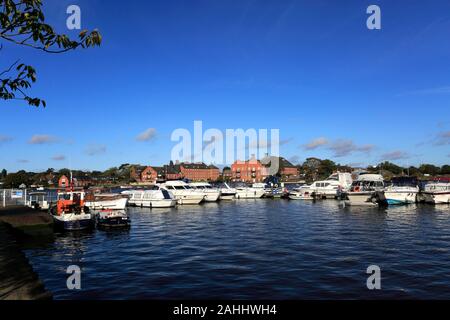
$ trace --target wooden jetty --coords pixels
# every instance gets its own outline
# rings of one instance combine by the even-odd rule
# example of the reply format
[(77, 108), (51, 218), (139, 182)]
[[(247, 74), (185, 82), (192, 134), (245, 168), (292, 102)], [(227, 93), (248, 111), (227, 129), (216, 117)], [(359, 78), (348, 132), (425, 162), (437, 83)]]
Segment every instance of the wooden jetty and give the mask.
[(31, 300), (52, 299), (51, 293), (47, 291), (35, 272), (33, 270), (27, 258), (21, 250), (17, 240), (17, 233), (23, 233), (34, 236), (42, 233), (46, 233), (50, 230), (51, 224), (51, 218), (48, 214), (35, 211), (29, 208), (23, 207), (11, 207), (0, 209), (0, 300)]

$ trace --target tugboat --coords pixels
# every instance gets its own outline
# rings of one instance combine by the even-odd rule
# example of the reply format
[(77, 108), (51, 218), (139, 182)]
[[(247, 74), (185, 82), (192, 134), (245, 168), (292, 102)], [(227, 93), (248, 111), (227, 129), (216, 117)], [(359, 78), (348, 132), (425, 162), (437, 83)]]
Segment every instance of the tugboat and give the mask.
[(89, 208), (84, 205), (84, 200), (85, 192), (81, 191), (72, 191), (58, 192), (57, 205), (50, 208), (50, 213), (52, 214), (54, 221), (56, 227), (66, 231), (72, 231), (90, 229), (93, 225), (92, 215), (89, 212)]
[(131, 223), (131, 222), (124, 210), (100, 210), (96, 215), (95, 221), (96, 221), (97, 228), (101, 229), (120, 228), (129, 228)]

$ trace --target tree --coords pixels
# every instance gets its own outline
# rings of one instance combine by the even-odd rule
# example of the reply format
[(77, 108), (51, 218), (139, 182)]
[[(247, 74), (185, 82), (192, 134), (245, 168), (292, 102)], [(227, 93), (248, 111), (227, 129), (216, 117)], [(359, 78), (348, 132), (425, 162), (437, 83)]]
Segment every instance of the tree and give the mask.
[(2, 180), (7, 176), (7, 172), (6, 169), (3, 169), (0, 174), (0, 179)]
[(450, 174), (450, 165), (443, 165), (441, 168), (441, 174)]
[(440, 170), (440, 168), (434, 165), (430, 164), (422, 164), (419, 168), (420, 171), (424, 174), (432, 175), (433, 176), (439, 174)]
[(8, 174), (4, 180), (4, 187), (9, 188), (17, 188), (22, 184), (28, 185), (30, 184), (30, 180), (29, 176), (26, 171), (21, 170), (20, 172)]
[(66, 168), (62, 168), (64, 169), (60, 169), (58, 172), (58, 177), (62, 177), (60, 176), (64, 175), (68, 178), (70, 178), (70, 170)]
[[(18, 45), (33, 48), (48, 53), (62, 53), (79, 48), (86, 48), (100, 45), (101, 41), (101, 34), (96, 30), (89, 32), (86, 30), (81, 31), (78, 36), (78, 41), (70, 39), (67, 35), (59, 34), (54, 31), (53, 27), (45, 23), (45, 17), (42, 8), (43, 0), (0, 0), (0, 40), (12, 43)], [(7, 100), (23, 100), (33, 107), (46, 106), (46, 102), (39, 98), (28, 96), (26, 92), (37, 79), (36, 70), (31, 65), (27, 65), (17, 60), (0, 72), (0, 99)], [(4, 47), (0, 43), (0, 50)]]
[(379, 164), (376, 168), (377, 171), (379, 171), (383, 170), (388, 171), (394, 174), (395, 175), (399, 175), (403, 173), (404, 169), (404, 168), (387, 161), (384, 162)]
[(318, 174), (321, 179), (325, 179), (331, 175), (335, 170), (336, 172), (337, 167), (335, 163), (336, 162), (330, 161), (332, 160), (324, 159), (326, 160), (322, 160), (319, 166), (318, 170)]

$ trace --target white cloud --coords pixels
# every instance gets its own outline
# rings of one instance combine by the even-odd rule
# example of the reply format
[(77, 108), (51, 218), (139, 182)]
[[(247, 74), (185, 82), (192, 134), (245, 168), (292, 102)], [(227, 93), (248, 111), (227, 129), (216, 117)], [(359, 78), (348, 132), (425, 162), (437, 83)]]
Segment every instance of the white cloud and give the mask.
[(350, 155), (355, 152), (367, 153), (368, 155), (374, 148), (374, 146), (369, 144), (359, 146), (355, 144), (352, 140), (348, 140), (340, 139), (341, 140), (336, 140), (336, 141), (329, 145), (328, 149), (334, 152), (334, 156), (337, 157), (342, 157)]
[(67, 158), (63, 155), (56, 155), (51, 158), (51, 159), (55, 161), (63, 161)]
[(138, 135), (136, 138), (137, 141), (146, 142), (144, 141), (149, 141), (155, 138), (156, 136), (156, 129), (154, 128), (148, 128), (148, 129)]
[(52, 143), (57, 141), (56, 137), (50, 135), (46, 135), (36, 134), (37, 135), (33, 135), (31, 139), (29, 140), (29, 144), (43, 144)]
[(399, 160), (406, 159), (410, 158), (410, 155), (407, 153), (403, 151), (398, 150), (396, 151), (395, 151), (387, 153), (381, 155), (381, 160)]
[(103, 145), (92, 144), (88, 146), (85, 152), (86, 152), (87, 155), (92, 156), (98, 155), (106, 153), (106, 147), (107, 146)]
[(328, 144), (328, 139), (327, 139), (323, 137), (319, 137), (304, 145), (303, 146), (304, 149), (307, 150), (314, 150), (318, 148)]

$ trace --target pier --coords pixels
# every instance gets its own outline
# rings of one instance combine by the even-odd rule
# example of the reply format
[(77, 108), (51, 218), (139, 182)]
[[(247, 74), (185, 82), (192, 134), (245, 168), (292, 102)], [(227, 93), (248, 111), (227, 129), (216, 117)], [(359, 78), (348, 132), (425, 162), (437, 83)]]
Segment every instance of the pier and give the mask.
[(0, 209), (0, 300), (33, 300), (52, 299), (52, 294), (46, 290), (44, 286), (31, 266), (28, 260), (22, 251), (18, 243), (18, 235), (35, 236), (49, 233), (52, 225), (51, 218), (47, 214), (35, 211), (29, 208), (23, 207), (10, 207)]

